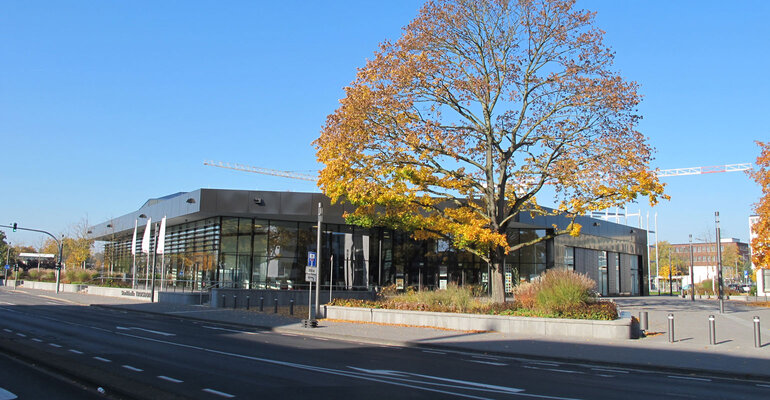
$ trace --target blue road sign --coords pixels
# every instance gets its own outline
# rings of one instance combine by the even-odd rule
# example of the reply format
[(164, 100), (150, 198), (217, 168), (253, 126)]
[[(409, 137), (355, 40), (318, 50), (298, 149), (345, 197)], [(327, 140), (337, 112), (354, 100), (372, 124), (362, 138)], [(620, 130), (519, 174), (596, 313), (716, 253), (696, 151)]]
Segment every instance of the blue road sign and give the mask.
[[(744, 271), (744, 277), (747, 278), (748, 276), (748, 271)], [(7, 269), (7, 266), (6, 267)]]
[(316, 252), (308, 252), (308, 261), (307, 266), (314, 267), (317, 265), (316, 262)]
[(6, 264), (5, 267), (5, 269), (10, 269), (10, 266)]

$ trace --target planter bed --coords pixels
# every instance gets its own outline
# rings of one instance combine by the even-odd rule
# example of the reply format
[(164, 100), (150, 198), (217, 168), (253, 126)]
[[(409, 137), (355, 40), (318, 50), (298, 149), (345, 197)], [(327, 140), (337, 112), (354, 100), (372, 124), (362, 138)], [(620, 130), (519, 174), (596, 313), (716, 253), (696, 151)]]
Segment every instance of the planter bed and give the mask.
[(615, 339), (630, 339), (636, 337), (631, 317), (625, 313), (618, 319), (613, 321), (523, 317), (434, 312), (396, 310), (332, 306), (324, 306), (324, 317), (330, 319), (361, 322), (367, 322), (389, 324), (398, 324), (468, 331), (492, 331), (533, 336), (562, 336), (582, 338)]

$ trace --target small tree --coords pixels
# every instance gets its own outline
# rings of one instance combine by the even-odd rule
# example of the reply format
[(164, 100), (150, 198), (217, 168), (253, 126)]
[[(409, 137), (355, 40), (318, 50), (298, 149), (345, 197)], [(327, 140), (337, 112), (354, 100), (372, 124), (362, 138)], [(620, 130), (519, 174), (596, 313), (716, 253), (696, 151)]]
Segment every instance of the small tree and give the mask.
[[(664, 188), (649, 168), (652, 150), (636, 129), (638, 96), (636, 83), (627, 81), (612, 70), (613, 52), (603, 41), (603, 32), (593, 25), (594, 13), (574, 9), (574, 0), (439, 0), (427, 3), (395, 43), (386, 42), (358, 73), (340, 106), (328, 119), (316, 144), (318, 160), (325, 165), (320, 174), (319, 187), (334, 200), (343, 199), (358, 207), (347, 219), (362, 226), (383, 225), (414, 232), (416, 238), (445, 238), (457, 247), (473, 253), (490, 264), (493, 301), (504, 302), (503, 260), (506, 253), (564, 234), (579, 235), (581, 228), (573, 219), (589, 211), (618, 206), (645, 196), (655, 205)], [(521, 213), (550, 214), (536, 203), (536, 196), (547, 184), (555, 189), (556, 213), (571, 218), (573, 223), (551, 229), (546, 235), (519, 243), (508, 243), (508, 229)]]
[(756, 166), (754, 170), (748, 172), (751, 176), (761, 188), (762, 196), (754, 206), (754, 212), (759, 216), (759, 220), (753, 225), (752, 229), (756, 236), (751, 240), (752, 256), (752, 260), (757, 268), (770, 268), (770, 142), (762, 142), (758, 141), (756, 142), (760, 149), (760, 154), (756, 160)]

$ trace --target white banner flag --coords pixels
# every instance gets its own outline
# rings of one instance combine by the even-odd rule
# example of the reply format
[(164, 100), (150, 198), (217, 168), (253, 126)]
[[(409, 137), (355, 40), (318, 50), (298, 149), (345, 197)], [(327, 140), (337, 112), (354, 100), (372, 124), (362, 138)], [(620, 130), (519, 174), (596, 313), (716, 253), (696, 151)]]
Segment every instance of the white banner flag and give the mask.
[(139, 221), (135, 220), (135, 227), (133, 232), (133, 236), (131, 244), (131, 254), (134, 255), (136, 254), (136, 246), (137, 230), (137, 226), (138, 222)]
[(165, 239), (166, 223), (166, 217), (165, 215), (162, 219), (161, 224), (159, 230), (159, 234), (158, 243), (156, 246), (156, 253), (159, 254), (164, 254)]
[(147, 224), (142, 241), (141, 247), (142, 249), (142, 253), (149, 254), (150, 254), (150, 246), (151, 224), (151, 218), (148, 218)]

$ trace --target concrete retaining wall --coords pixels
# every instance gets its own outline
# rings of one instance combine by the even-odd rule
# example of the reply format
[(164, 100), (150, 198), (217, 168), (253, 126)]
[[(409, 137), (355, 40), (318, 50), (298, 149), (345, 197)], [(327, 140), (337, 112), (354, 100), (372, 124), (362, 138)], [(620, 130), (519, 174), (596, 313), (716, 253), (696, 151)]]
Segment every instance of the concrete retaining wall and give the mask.
[[(249, 296), (250, 308), (258, 307), (260, 297), (264, 298), (264, 308), (273, 307), (275, 299), (278, 299), (279, 306), (289, 306), (290, 300), (294, 300), (295, 305), (308, 305), (308, 290), (277, 290), (257, 289), (253, 290), (220, 288), (212, 290), (211, 307), (223, 307), (232, 308), (234, 299), (236, 302), (236, 308), (246, 308), (246, 296)], [(376, 295), (375, 291), (333, 291), (333, 298), (350, 299), (375, 300)], [(329, 303), (329, 294), (328, 290), (321, 290), (319, 294), (319, 303), (324, 304)], [(315, 298), (315, 291), (313, 295)]]
[[(56, 291), (56, 282), (50, 282), (25, 281), (19, 280), (19, 284), (18, 287), (22, 287), (31, 289), (35, 289), (51, 291)], [(65, 284), (59, 283), (59, 292), (68, 292), (77, 293), (83, 290), (88, 287), (87, 285), (73, 284)], [(12, 286), (12, 282), (10, 285)]]
[(200, 292), (158, 292), (158, 302), (161, 303), (173, 304), (188, 305), (198, 305), (207, 303), (209, 299), (209, 293), (205, 292), (201, 294)]
[(634, 337), (632, 322), (630, 316), (611, 321), (584, 320), (501, 316), (465, 314), (393, 310), (329, 306), (324, 306), (323, 311), (326, 318), (330, 319), (419, 326), (471, 331), (493, 331), (534, 336), (563, 336), (608, 339), (630, 339)]
[(152, 292), (148, 290), (135, 290), (128, 288), (117, 288), (93, 286), (88, 286), (85, 291), (88, 294), (111, 297), (115, 297), (128, 298), (143, 301), (150, 301)]

